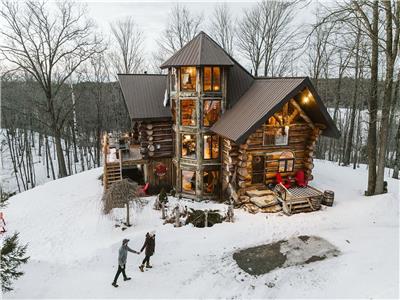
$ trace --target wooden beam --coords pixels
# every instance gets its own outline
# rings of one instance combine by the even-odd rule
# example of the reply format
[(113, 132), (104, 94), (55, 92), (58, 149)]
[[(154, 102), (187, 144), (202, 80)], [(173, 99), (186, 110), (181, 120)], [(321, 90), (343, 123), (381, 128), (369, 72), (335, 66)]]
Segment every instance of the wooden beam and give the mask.
[(277, 114), (279, 113), (274, 113), (274, 116), (273, 116), (276, 120), (282, 127), (283, 124), (283, 118), (280, 118), (282, 117)]
[(293, 113), (288, 117), (287, 124), (291, 125), (290, 124), (292, 123), (299, 113), (300, 112), (296, 109), (294, 109)]
[(290, 102), (299, 112), (300, 115), (307, 123), (312, 129), (315, 129), (315, 125), (314, 124), (311, 120), (305, 113), (299, 105), (294, 99), (291, 99)]

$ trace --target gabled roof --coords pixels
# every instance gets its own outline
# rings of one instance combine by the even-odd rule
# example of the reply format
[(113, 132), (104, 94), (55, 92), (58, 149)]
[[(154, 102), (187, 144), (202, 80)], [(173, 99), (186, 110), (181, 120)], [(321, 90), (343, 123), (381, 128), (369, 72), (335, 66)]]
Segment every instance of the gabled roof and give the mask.
[(313, 87), (311, 82), (307, 76), (301, 78), (257, 78), (250, 87), (231, 109), (226, 111), (211, 129), (216, 133), (232, 140), (239, 144), (244, 142), (248, 136), (264, 123), (270, 117), (281, 108), (283, 104), (291, 99), (307, 87), (314, 96), (317, 104), (306, 108), (302, 107), (306, 114), (310, 117), (313, 122), (323, 124), (327, 127), (321, 134), (332, 137), (338, 137), (340, 134), (321, 100)]
[(131, 119), (135, 120), (146, 119), (150, 119), (171, 117), (170, 107), (164, 107), (163, 102), (167, 84), (167, 75), (149, 74), (118, 74), (119, 81), (127, 108)]
[(183, 47), (162, 64), (161, 67), (162, 68), (185, 66), (216, 65), (226, 66), (230, 66), (234, 64), (229, 55), (214, 41), (206, 34), (202, 31)]

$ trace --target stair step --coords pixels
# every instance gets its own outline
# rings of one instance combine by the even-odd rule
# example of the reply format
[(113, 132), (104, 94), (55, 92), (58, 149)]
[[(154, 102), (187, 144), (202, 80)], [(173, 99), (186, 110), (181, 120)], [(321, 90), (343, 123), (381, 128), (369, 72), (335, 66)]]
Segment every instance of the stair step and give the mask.
[(303, 204), (305, 205), (292, 205), (292, 209), (297, 209), (306, 208), (310, 208), (312, 207), (308, 204)]

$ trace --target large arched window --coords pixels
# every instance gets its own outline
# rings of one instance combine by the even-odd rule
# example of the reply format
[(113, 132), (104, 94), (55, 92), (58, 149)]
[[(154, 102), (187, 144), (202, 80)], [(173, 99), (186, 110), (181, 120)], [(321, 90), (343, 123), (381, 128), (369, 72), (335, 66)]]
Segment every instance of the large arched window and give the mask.
[(286, 151), (281, 153), (279, 160), (279, 172), (281, 173), (288, 172), (292, 172), (294, 168), (294, 156), (293, 152), (290, 151)]

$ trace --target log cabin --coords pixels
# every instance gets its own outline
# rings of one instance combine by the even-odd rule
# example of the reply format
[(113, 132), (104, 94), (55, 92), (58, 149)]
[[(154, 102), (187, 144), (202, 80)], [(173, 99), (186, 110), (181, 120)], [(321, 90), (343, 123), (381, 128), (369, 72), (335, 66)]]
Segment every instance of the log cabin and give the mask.
[(298, 171), (304, 172), (306, 182), (312, 180), (313, 159), (315, 146), (320, 135), (337, 138), (340, 134), (316, 90), (308, 77), (286, 77), (276, 78), (254, 77), (204, 32), (200, 33), (161, 65), (163, 75), (137, 74), (119, 74), (119, 81), (128, 112), (132, 121), (132, 131), (123, 135), (115, 149), (117, 159), (111, 159), (110, 142), (106, 134), (104, 142), (105, 162), (104, 185), (106, 189), (113, 181), (124, 178), (124, 172), (137, 166), (142, 173), (143, 181), (153, 185), (167, 184), (173, 187), (179, 196), (200, 200), (206, 199), (219, 200), (233, 199), (237, 204), (249, 204), (252, 196), (266, 195), (276, 182), (278, 172), (285, 182), (290, 182)]

